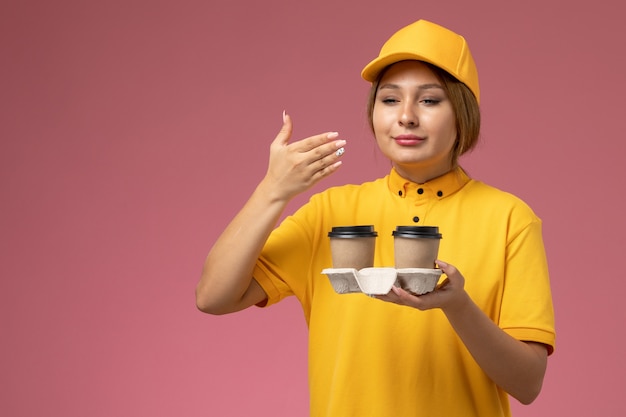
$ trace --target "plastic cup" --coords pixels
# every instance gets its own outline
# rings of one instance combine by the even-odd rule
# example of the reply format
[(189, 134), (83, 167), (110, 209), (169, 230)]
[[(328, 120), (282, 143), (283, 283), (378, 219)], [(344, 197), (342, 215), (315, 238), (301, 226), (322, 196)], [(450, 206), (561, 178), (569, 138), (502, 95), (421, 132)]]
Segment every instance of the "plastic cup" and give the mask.
[(397, 226), (392, 234), (394, 238), (394, 251), (395, 265), (396, 269), (411, 268), (435, 268), (435, 262), (438, 255), (440, 239), (442, 238), (437, 226)]
[(333, 268), (354, 268), (358, 270), (364, 268), (373, 266), (377, 233), (371, 225), (365, 226), (349, 226), (333, 227), (329, 234)]

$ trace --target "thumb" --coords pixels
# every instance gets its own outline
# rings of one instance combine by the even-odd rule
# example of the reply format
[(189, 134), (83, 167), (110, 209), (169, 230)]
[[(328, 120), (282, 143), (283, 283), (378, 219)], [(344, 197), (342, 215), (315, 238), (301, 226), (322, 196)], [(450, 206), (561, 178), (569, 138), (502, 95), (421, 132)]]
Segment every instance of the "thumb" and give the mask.
[(463, 277), (455, 266), (446, 262), (439, 260), (436, 261), (438, 266), (446, 275), (451, 282), (465, 282)]
[(436, 262), (437, 265), (442, 271), (444, 273), (447, 275), (454, 274), (452, 273), (456, 272), (456, 268), (450, 264), (441, 260), (437, 259)]
[(274, 143), (281, 145), (287, 145), (290, 139), (292, 133), (293, 127), (291, 117), (283, 110), (283, 124), (279, 132), (274, 141)]

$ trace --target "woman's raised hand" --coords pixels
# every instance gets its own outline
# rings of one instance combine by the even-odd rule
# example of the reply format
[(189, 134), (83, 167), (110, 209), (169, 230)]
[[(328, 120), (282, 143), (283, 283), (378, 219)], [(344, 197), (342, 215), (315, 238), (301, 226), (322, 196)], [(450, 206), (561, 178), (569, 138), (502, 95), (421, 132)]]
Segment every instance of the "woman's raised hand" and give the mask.
[(286, 201), (311, 187), (320, 180), (336, 171), (341, 164), (341, 158), (346, 141), (338, 138), (338, 132), (329, 132), (313, 136), (290, 143), (293, 127), (291, 117), (283, 112), (283, 125), (280, 131), (270, 146), (270, 154), (268, 170), (263, 181), (266, 189), (272, 194), (272, 198)]

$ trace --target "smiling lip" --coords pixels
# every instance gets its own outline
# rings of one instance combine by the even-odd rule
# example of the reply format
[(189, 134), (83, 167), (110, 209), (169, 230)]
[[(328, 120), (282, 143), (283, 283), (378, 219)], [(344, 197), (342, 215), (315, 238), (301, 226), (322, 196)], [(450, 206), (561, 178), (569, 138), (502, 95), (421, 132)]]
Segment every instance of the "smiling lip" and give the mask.
[(413, 146), (421, 143), (425, 141), (425, 138), (420, 137), (415, 135), (400, 135), (393, 138), (396, 142), (397, 143), (402, 146)]

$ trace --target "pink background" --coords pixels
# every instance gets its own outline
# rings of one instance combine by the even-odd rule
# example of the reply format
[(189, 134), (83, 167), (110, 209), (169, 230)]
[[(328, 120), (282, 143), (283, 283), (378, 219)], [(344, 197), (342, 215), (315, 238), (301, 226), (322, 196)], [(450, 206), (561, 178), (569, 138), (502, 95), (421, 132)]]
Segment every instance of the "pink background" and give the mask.
[(626, 33), (618, 1), (579, 2), (535, 0), (520, 2), (484, 1), (417, 2), (405, 0), (342, 2), (336, 0), (300, 1), (53, 1), (3, 0), (0, 6), (0, 275), (0, 416), (30, 416), (299, 416), (307, 414), (306, 330), (300, 307), (290, 299), (268, 310), (255, 309), (222, 318), (202, 314), (195, 309), (194, 288), (209, 247), (264, 173), (269, 143), (278, 131), (283, 108), (293, 116), (297, 138), (336, 129), (349, 141), (342, 170), (318, 187), (368, 180), (388, 172), (389, 164), (378, 152), (365, 124), (364, 111), (368, 86), (358, 74), (392, 32), (421, 17), (462, 32), (470, 42), (481, 76), (484, 127), (481, 146), (462, 162), (473, 176), (524, 198), (544, 220), (557, 318), (558, 340), (539, 400), (526, 408), (513, 401), (515, 416), (616, 416), (625, 414), (624, 303), (624, 175), (624, 41)]

